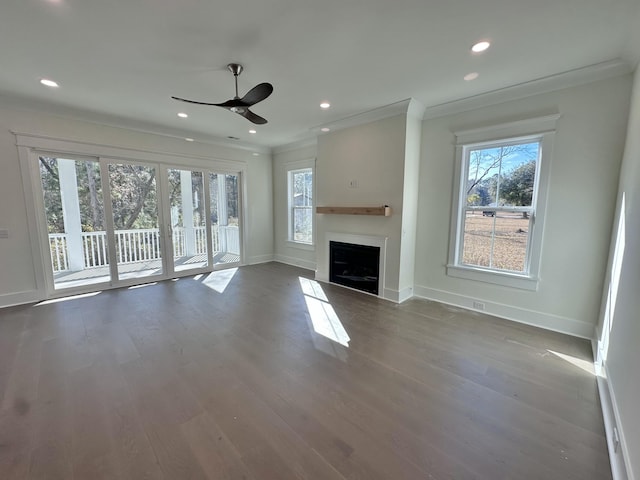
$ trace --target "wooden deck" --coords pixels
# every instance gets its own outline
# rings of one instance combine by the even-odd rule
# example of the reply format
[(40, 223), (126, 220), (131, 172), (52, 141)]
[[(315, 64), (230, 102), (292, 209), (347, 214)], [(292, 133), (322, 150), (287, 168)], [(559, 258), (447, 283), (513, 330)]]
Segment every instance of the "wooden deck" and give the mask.
[[(108, 265), (98, 267), (86, 268), (79, 271), (66, 271), (54, 273), (54, 283), (56, 289), (61, 289), (101, 283), (110, 281), (110, 269)], [(123, 279), (142, 278), (162, 274), (162, 260), (151, 260), (135, 262), (123, 263), (118, 266), (119, 278)], [(207, 264), (206, 255), (200, 254), (196, 255), (180, 257), (175, 262), (174, 269), (176, 273), (191, 269), (205, 268)], [(216, 252), (213, 256), (213, 265), (240, 262), (240, 256), (232, 253), (224, 252)]]
[(202, 278), (187, 277), (141, 288), (111, 290), (83, 298), (0, 310), (0, 479), (242, 479), (259, 480), (316, 479), (322, 480), (501, 479), (611, 479), (595, 378), (589, 370), (591, 354), (589, 342), (432, 302), (412, 299), (400, 306), (339, 287), (310, 281), (311, 272), (274, 263), (221, 272), (229, 283), (214, 291)]

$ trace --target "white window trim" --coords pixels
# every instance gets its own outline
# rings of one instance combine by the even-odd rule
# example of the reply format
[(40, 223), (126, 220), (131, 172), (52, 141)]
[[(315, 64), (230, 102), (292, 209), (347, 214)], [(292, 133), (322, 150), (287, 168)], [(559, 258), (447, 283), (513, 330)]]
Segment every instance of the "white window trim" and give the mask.
[[(447, 275), (454, 277), (528, 290), (537, 290), (540, 280), (539, 275), (544, 222), (550, 177), (551, 163), (556, 124), (561, 115), (551, 115), (481, 128), (455, 132), (456, 144), (455, 182), (453, 192), (453, 212), (450, 229), (450, 239)], [(539, 160), (535, 197), (532, 202), (533, 215), (531, 219), (532, 225), (529, 234), (527, 258), (527, 273), (510, 272), (459, 264), (461, 235), (459, 233), (463, 221), (461, 213), (463, 204), (462, 195), (466, 182), (461, 173), (466, 170), (466, 153), (467, 149), (511, 142), (520, 143), (529, 140), (540, 141), (541, 154)]]
[[(289, 247), (312, 251), (315, 250), (316, 222), (315, 219), (315, 196), (316, 186), (315, 163), (315, 159), (290, 162), (286, 164), (287, 186), (287, 233), (286, 242)], [(293, 235), (293, 229), (292, 182), (292, 174), (305, 170), (311, 170), (312, 176), (312, 190), (313, 194), (311, 210), (312, 212), (312, 242), (303, 242), (294, 240)]]

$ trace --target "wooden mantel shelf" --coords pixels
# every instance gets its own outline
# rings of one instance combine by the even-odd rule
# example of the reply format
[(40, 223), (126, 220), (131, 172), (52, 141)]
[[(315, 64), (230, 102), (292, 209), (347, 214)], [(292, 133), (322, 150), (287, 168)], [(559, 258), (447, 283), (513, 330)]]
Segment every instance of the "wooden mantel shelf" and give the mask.
[(321, 214), (335, 214), (358, 215), (390, 216), (392, 212), (392, 208), (388, 206), (370, 207), (337, 207), (323, 206), (325, 207), (318, 206), (316, 209), (316, 213)]

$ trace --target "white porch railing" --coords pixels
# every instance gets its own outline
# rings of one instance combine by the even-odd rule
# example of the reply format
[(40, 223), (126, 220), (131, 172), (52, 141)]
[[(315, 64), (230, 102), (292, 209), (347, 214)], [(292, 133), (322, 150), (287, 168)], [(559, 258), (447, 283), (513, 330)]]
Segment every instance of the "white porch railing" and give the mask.
[[(158, 229), (115, 230), (117, 262), (121, 264), (161, 259), (160, 234)], [(104, 266), (108, 265), (108, 252), (106, 232), (101, 231), (95, 232), (82, 232), (82, 239), (84, 267), (88, 268)], [(212, 225), (212, 247), (214, 252), (225, 252), (240, 255), (239, 229), (237, 226), (226, 226)], [(49, 234), (49, 242), (53, 269), (54, 273), (61, 272), (69, 270), (69, 255), (67, 243), (67, 234), (61, 233)], [(172, 232), (173, 254), (174, 258), (184, 257), (186, 251), (184, 227), (175, 227)], [(195, 237), (195, 254), (207, 254), (207, 240), (204, 227), (194, 227)]]
[(55, 272), (68, 270), (69, 268), (67, 250), (66, 234), (49, 234), (49, 240), (51, 255), (53, 270)]

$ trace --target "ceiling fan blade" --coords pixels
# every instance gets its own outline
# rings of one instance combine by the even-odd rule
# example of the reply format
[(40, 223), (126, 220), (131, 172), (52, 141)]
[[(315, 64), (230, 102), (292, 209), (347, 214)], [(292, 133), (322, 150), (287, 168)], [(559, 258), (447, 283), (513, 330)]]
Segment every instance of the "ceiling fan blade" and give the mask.
[(250, 106), (262, 101), (268, 97), (273, 91), (273, 86), (268, 83), (261, 83), (253, 88), (245, 95), (239, 100), (247, 106)]
[(217, 104), (210, 104), (212, 105), (221, 107), (229, 109), (233, 107), (244, 107), (245, 105), (238, 99), (232, 99), (225, 102)]
[(193, 104), (205, 105), (212, 106), (221, 106), (221, 104), (209, 103), (191, 100), (186, 99), (178, 97), (172, 96), (171, 98), (175, 100)]
[(246, 118), (253, 123), (256, 124), (262, 125), (267, 123), (266, 119), (252, 112), (247, 108), (242, 112), (235, 112), (242, 116)]
[(222, 103), (210, 103), (191, 100), (186, 99), (178, 97), (172, 96), (172, 99), (188, 103), (195, 104), (210, 106), (217, 106), (229, 109), (229, 108), (241, 106), (245, 106), (243, 102), (238, 99), (232, 99)]

